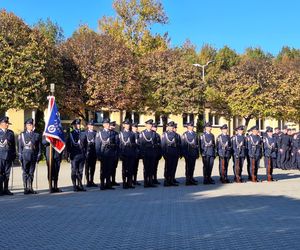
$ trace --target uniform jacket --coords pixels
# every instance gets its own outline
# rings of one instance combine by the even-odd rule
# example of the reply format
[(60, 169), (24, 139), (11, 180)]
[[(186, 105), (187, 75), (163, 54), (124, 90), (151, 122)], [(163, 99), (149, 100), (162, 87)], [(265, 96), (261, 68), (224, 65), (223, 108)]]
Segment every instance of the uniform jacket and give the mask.
[(273, 137), (265, 136), (263, 140), (263, 148), (264, 156), (267, 157), (273, 158), (277, 158), (277, 150), (278, 150), (276, 137), (272, 136)]
[(215, 139), (213, 134), (211, 133), (204, 132), (200, 138), (200, 143), (201, 147), (200, 148), (202, 156), (208, 156), (215, 157), (216, 152), (215, 151)]
[(119, 147), (119, 137), (117, 132), (110, 130), (103, 129), (103, 130), (98, 132), (96, 136), (96, 153), (98, 158), (100, 159), (103, 157), (118, 157)]
[(232, 147), (231, 140), (229, 135), (220, 134), (217, 138), (216, 141), (216, 147), (217, 153), (219, 156), (224, 158), (225, 157), (230, 158), (231, 156), (232, 151)]
[(83, 131), (78, 130), (74, 130), (70, 132), (68, 137), (67, 140), (67, 151), (69, 155), (71, 160), (72, 160), (76, 157), (81, 157), (85, 158), (86, 156), (87, 148), (87, 144), (86, 133)]
[(8, 129), (5, 131), (4, 132), (1, 128), (0, 131), (0, 159), (4, 160), (13, 161), (15, 160), (16, 156), (16, 149), (14, 132), (13, 131)]
[(248, 153), (250, 158), (260, 159), (262, 156), (262, 140), (260, 136), (258, 135), (253, 135), (253, 134), (249, 136), (247, 141)]
[(97, 158), (96, 151), (96, 137), (97, 133), (94, 129), (93, 131), (86, 130), (85, 133), (86, 138), (87, 142), (87, 144), (86, 157), (91, 159), (92, 158)]
[(124, 130), (119, 133), (119, 142), (120, 140), (119, 147), (119, 154), (121, 159), (124, 157), (135, 157), (136, 155), (136, 151), (137, 147), (136, 142), (136, 137), (134, 133), (132, 131), (128, 130)]
[(237, 134), (233, 136), (231, 140), (232, 142), (232, 151), (233, 155), (235, 158), (242, 157), (246, 157), (246, 147), (247, 147), (246, 143), (246, 139), (244, 135), (241, 135)]
[(181, 140), (182, 155), (186, 158), (190, 157), (199, 158), (199, 152), (200, 148), (198, 134), (193, 131), (187, 131), (182, 135)]
[(41, 157), (41, 138), (39, 134), (33, 131), (31, 132), (25, 131), (20, 134), (18, 139), (19, 149), (19, 158), (22, 162), (22, 160), (29, 161), (33, 161), (37, 162), (40, 161)]
[(181, 155), (181, 143), (180, 136), (176, 133), (173, 131), (167, 131), (163, 133), (161, 141), (162, 154), (164, 157), (169, 156), (180, 157)]
[(139, 140), (141, 157), (143, 158), (146, 157), (155, 157), (156, 153), (155, 145), (157, 142), (156, 143), (157, 138), (155, 133), (154, 131), (145, 129), (140, 134), (140, 138)]

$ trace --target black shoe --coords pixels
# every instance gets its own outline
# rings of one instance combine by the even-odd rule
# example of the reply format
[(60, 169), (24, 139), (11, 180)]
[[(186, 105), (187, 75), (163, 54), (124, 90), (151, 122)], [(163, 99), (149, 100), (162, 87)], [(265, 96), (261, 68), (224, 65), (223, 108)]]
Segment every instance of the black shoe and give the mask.
[(90, 182), (87, 182), (86, 187), (92, 187)]
[(177, 184), (181, 183), (179, 182), (175, 179), (174, 178), (173, 183)]
[(148, 186), (153, 187), (158, 187), (154, 184), (151, 184)]
[(215, 184), (215, 182), (211, 177), (209, 180), (209, 184)]
[(55, 192), (58, 193), (62, 192), (63, 191), (59, 188), (55, 188)]
[(10, 190), (6, 189), (7, 190), (4, 190), (3, 194), (6, 195), (13, 195), (13, 194)]
[(198, 181), (194, 178), (192, 178), (192, 181), (198, 183)]
[(186, 181), (185, 185), (188, 186), (189, 186), (193, 185), (191, 181)]
[(49, 191), (49, 193), (56, 193), (56, 192), (55, 188), (51, 188)]
[(29, 189), (24, 189), (24, 193), (25, 195), (30, 194)]
[(211, 184), (210, 183), (206, 178), (203, 182), (204, 186), (205, 185)]
[(172, 181), (171, 186), (179, 186), (177, 183), (179, 182), (175, 183), (177, 182), (173, 182)]
[(93, 182), (90, 183), (91, 187), (98, 187), (98, 185)]
[(31, 194), (37, 194), (37, 192), (32, 189), (30, 189), (29, 192)]
[(164, 187), (168, 187), (172, 185), (167, 181), (164, 181)]
[(111, 190), (115, 190), (115, 188), (111, 186), (106, 186), (106, 189)]
[(86, 190), (83, 186), (79, 186), (78, 189), (79, 192), (85, 192)]
[(78, 192), (79, 191), (77, 186), (73, 186), (73, 190), (74, 192)]
[(116, 182), (113, 182), (112, 181), (111, 186), (120, 186), (120, 184)]
[(133, 184), (136, 185), (140, 186), (142, 184), (137, 181)]
[(160, 185), (162, 183), (158, 182), (158, 180), (155, 180), (154, 179), (153, 184)]

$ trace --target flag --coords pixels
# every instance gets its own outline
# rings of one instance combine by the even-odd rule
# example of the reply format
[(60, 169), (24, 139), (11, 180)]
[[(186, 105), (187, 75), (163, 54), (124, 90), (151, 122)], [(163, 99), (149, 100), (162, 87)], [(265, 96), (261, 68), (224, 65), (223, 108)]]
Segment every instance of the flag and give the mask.
[(55, 98), (54, 96), (50, 96), (49, 98), (48, 96), (49, 101), (48, 108), (48, 117), (46, 121), (44, 133), (44, 135), (46, 139), (53, 147), (58, 153), (60, 153), (64, 150), (65, 146), (65, 141), (63, 129), (61, 123), (60, 117), (57, 106), (55, 102)]

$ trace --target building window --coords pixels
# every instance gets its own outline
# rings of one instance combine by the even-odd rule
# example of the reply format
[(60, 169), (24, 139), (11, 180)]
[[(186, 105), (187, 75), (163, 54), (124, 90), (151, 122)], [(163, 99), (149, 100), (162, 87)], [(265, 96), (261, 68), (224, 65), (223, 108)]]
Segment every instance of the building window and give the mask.
[(104, 119), (109, 118), (109, 111), (96, 111), (94, 114), (94, 119), (95, 123), (102, 124)]
[(281, 130), (283, 130), (283, 128), (285, 125), (285, 121), (283, 120), (278, 120), (278, 128)]
[(233, 127), (236, 128), (242, 125), (244, 125), (243, 122), (243, 118), (239, 117), (236, 117), (236, 115), (233, 119)]
[(126, 111), (125, 119), (129, 119), (131, 122), (135, 123), (140, 124), (140, 114), (138, 112), (132, 111)]
[(256, 126), (257, 126), (259, 130), (264, 130), (265, 128), (265, 123), (264, 119), (257, 119), (256, 122)]
[(220, 117), (214, 114), (210, 113), (209, 114), (209, 122), (214, 126), (219, 126), (220, 122)]
[(185, 124), (190, 122), (194, 122), (194, 117), (195, 117), (193, 113), (184, 113), (182, 116), (183, 121), (183, 125), (185, 125)]

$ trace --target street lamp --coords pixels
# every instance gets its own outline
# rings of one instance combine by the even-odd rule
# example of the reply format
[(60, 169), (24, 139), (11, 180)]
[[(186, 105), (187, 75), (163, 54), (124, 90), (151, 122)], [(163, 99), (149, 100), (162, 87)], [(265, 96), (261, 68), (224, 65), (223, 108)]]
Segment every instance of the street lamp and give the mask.
[(213, 60), (208, 61), (206, 64), (203, 65), (195, 63), (197, 64), (193, 64), (193, 66), (197, 67), (201, 67), (202, 69), (202, 79), (204, 83), (205, 81), (205, 68), (211, 63), (215, 61)]

